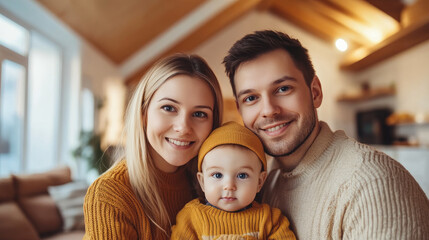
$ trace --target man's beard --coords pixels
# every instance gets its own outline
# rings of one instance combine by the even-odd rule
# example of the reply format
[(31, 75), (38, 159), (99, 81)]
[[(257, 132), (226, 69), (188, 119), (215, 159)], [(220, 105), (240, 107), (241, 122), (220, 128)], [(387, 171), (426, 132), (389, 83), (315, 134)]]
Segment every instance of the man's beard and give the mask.
[[(311, 105), (312, 109), (308, 114), (302, 116), (303, 121), (301, 126), (293, 125), (295, 126), (286, 126), (291, 130), (296, 129), (295, 133), (289, 131), (289, 134), (295, 134), (290, 138), (286, 139), (285, 135), (279, 139), (270, 140), (266, 140), (259, 135), (263, 143), (264, 147), (266, 153), (274, 157), (278, 157), (287, 156), (295, 152), (306, 140), (311, 134), (316, 124), (316, 114), (314, 109)], [(297, 124), (296, 119), (291, 123)]]

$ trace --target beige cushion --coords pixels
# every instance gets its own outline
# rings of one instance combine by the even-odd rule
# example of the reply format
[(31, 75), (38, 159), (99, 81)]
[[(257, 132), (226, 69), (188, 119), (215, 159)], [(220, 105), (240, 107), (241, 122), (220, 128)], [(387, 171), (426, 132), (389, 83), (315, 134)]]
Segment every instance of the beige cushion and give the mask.
[(88, 184), (83, 181), (77, 181), (62, 185), (50, 187), (48, 189), (50, 195), (56, 203), (56, 204), (60, 211), (63, 221), (63, 231), (80, 230), (85, 230), (84, 223), (84, 217), (83, 208), (84, 198), (88, 188)]
[(38, 240), (39, 238), (38, 234), (35, 229), (28, 220), (15, 202), (9, 201), (11, 202), (4, 202), (0, 203), (0, 240)]

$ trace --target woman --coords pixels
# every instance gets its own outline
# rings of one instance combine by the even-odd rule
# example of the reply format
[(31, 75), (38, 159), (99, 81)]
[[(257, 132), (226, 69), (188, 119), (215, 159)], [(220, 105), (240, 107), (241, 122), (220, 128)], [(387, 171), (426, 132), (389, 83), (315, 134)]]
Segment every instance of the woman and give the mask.
[(125, 146), (125, 159), (120, 160), (108, 171), (97, 179), (90, 187), (85, 198), (84, 210), (86, 231), (84, 239), (169, 239), (171, 226), (175, 224), (175, 216), (183, 206), (197, 195), (195, 190), (196, 156), (202, 143), (213, 129), (220, 125), (223, 111), (221, 90), (215, 75), (203, 59), (194, 55), (177, 54), (156, 63), (141, 80), (129, 103), (127, 110), (125, 124), (126, 141)]

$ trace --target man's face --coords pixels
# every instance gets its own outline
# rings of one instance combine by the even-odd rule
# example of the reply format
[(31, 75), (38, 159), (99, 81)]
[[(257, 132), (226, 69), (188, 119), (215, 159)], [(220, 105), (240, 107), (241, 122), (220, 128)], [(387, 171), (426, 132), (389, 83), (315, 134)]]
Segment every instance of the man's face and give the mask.
[(279, 49), (264, 54), (250, 61), (242, 63), (236, 71), (235, 77), (236, 95), (239, 111), (246, 126), (259, 136), (263, 143), (266, 151), (269, 155), (280, 157), (289, 155), (299, 148), (312, 132), (316, 124), (317, 118), (316, 109), (320, 106), (322, 99), (322, 95), (320, 83), (316, 76), (309, 88), (306, 84), (302, 72), (297, 68), (289, 54), (285, 50)]

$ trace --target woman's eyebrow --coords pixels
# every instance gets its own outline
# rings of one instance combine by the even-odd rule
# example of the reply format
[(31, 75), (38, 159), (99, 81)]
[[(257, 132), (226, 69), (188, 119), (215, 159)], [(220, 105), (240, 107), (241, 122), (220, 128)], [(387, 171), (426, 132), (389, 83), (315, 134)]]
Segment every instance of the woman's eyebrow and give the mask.
[(162, 98), (158, 100), (158, 102), (165, 101), (163, 100), (170, 101), (171, 101), (175, 103), (180, 104), (180, 102), (174, 99), (170, 98)]
[[(173, 102), (177, 104), (181, 104), (182, 103), (176, 100), (171, 98), (165, 97), (166, 98), (162, 98), (158, 100), (158, 102), (165, 101), (169, 101)], [(213, 108), (209, 106), (205, 105), (198, 105), (193, 108), (201, 108), (210, 109), (208, 110), (213, 111)]]
[(210, 109), (208, 110), (213, 111), (212, 107), (204, 105), (197, 105), (199, 106), (195, 106), (195, 108), (201, 108)]

